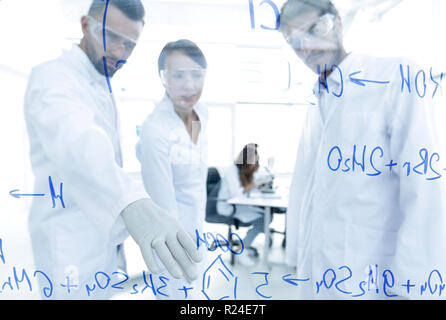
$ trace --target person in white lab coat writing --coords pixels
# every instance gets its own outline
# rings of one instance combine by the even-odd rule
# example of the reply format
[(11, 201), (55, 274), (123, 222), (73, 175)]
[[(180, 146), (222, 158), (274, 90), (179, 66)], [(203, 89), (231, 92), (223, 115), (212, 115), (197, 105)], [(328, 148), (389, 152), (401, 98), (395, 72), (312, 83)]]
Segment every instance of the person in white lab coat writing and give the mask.
[[(142, 175), (146, 190), (157, 204), (168, 212), (174, 213), (181, 223), (190, 234), (195, 234), (196, 230), (201, 234), (205, 216), (207, 165), (207, 130), (208, 112), (206, 106), (199, 102), (204, 85), (207, 63), (204, 55), (197, 45), (189, 40), (182, 39), (177, 41), (168, 43), (161, 51), (158, 62), (158, 70), (165, 90), (165, 96), (156, 106), (155, 110), (148, 117), (143, 124), (140, 133), (140, 140), (136, 146), (137, 156), (141, 163)], [(203, 298), (199, 289), (199, 281), (188, 284), (180, 280), (175, 280), (167, 273), (163, 275), (169, 279), (165, 290), (165, 296), (159, 294), (158, 298), (181, 299), (196, 299)], [(194, 287), (187, 294), (182, 290), (183, 286)], [(204, 272), (206, 258), (199, 269)]]
[[(413, 62), (399, 58), (379, 58), (346, 52), (342, 40), (342, 26), (340, 16), (331, 2), (324, 0), (288, 0), (282, 8), (280, 30), (299, 58), (319, 76), (314, 91), (318, 99), (318, 106), (310, 106), (298, 150), (287, 215), (287, 237), (286, 260), (289, 265), (296, 266), (298, 277), (310, 278), (308, 285), (299, 284), (299, 298), (347, 298), (366, 299), (438, 297), (439, 290), (433, 295), (421, 289), (434, 269), (444, 275), (446, 271), (446, 237), (445, 202), (443, 181), (431, 170), (427, 171), (424, 157), (437, 172), (444, 168), (440, 163), (438, 138), (434, 123), (432, 94), (407, 89), (407, 69), (420, 70)], [(357, 82), (354, 76), (367, 81)]]
[(165, 266), (177, 277), (186, 276), (192, 278), (197, 276), (196, 264), (185, 258), (186, 253), (196, 261), (201, 260), (192, 239), (173, 216), (168, 214), (151, 200), (143, 187), (133, 181), (123, 170), (116, 105), (108, 82), (131, 55), (143, 28), (145, 11), (139, 0), (116, 0), (106, 1), (94, 0), (91, 5), (87, 16), (81, 18), (83, 37), (79, 45), (76, 44), (59, 58), (39, 65), (32, 70), (26, 92), (24, 109), (30, 144), (30, 152), (32, 168), (35, 175), (35, 190), (47, 190), (51, 180), (53, 207), (40, 199), (34, 200), (28, 220), (36, 268), (47, 276), (38, 276), (43, 298), (68, 299), (109, 298), (113, 293), (109, 288), (99, 288), (95, 281), (116, 275), (120, 258), (120, 246), (129, 233), (139, 245), (150, 272), (160, 271), (154, 257), (152, 247)]
[[(271, 175), (258, 175), (260, 166), (259, 165), (258, 144), (251, 143), (244, 146), (233, 164), (225, 170), (222, 179), (221, 186), (219, 191), (218, 198), (226, 200), (240, 196), (244, 194), (248, 194), (254, 189), (262, 185), (271, 181)], [(251, 226), (242, 241), (246, 252), (236, 257), (239, 263), (246, 266), (252, 266), (256, 263), (250, 256), (252, 253), (252, 243), (259, 234), (264, 231), (264, 214), (262, 208), (254, 206), (236, 205), (235, 209), (234, 218), (240, 221), (243, 226)], [(217, 213), (227, 216), (233, 214), (234, 208), (225, 201), (217, 201)]]

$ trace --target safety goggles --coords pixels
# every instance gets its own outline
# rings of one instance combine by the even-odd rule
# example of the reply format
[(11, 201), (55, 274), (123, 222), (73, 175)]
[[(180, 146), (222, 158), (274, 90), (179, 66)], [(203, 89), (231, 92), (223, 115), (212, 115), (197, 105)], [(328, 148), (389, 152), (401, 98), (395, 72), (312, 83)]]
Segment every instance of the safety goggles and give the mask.
[(290, 34), (285, 35), (285, 39), (290, 45), (294, 49), (320, 49), (324, 46), (323, 42), (325, 37), (330, 33), (334, 26), (334, 14), (326, 13), (318, 18), (316, 21), (308, 24), (304, 27), (297, 29), (293, 30)]
[(182, 87), (190, 81), (195, 87), (199, 87), (203, 86), (206, 73), (206, 69), (200, 68), (177, 68), (179, 69), (165, 70), (161, 70), (160, 74), (162, 82), (165, 86), (170, 87)]
[(110, 28), (104, 26), (94, 18), (90, 16), (88, 16), (89, 25), (91, 34), (95, 39), (98, 43), (103, 44), (105, 50), (113, 50), (121, 46), (127, 53), (131, 53), (134, 49), (136, 47), (137, 41), (129, 37)]

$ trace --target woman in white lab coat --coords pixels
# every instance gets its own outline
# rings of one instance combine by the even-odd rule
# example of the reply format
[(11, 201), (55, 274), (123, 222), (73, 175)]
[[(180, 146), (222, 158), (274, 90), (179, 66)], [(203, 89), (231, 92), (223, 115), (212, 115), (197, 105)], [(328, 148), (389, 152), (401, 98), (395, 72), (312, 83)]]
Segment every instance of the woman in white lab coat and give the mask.
[[(270, 181), (271, 175), (258, 175), (259, 169), (259, 157), (257, 149), (258, 145), (251, 143), (244, 146), (244, 147), (237, 157), (235, 161), (224, 173), (218, 197), (220, 199), (229, 199), (243, 195), (248, 193), (255, 188)], [(245, 248), (252, 249), (252, 244), (258, 234), (264, 231), (264, 216), (262, 208), (254, 206), (236, 205), (235, 209), (234, 218), (238, 220), (243, 224), (252, 226), (243, 239), (243, 244)], [(233, 206), (224, 201), (219, 201), (217, 204), (217, 210), (219, 214), (227, 216), (232, 214), (234, 210)], [(254, 261), (246, 253), (236, 257), (240, 263), (246, 266), (250, 266), (254, 265)]]
[[(159, 74), (166, 91), (165, 95), (145, 121), (141, 128), (140, 139), (136, 147), (137, 157), (141, 163), (142, 175), (145, 188), (152, 198), (158, 205), (177, 216), (180, 222), (190, 234), (195, 234), (195, 230), (201, 231), (205, 215), (207, 164), (207, 123), (208, 115), (207, 108), (199, 103), (204, 84), (207, 62), (202, 52), (195, 43), (188, 40), (179, 40), (168, 44), (162, 49), (158, 62)], [(184, 281), (175, 279), (165, 271), (160, 274), (170, 280), (163, 280), (167, 285), (161, 291), (159, 298), (179, 299), (190, 298), (197, 299), (201, 298), (199, 283), (201, 274), (196, 281), (191, 284)], [(193, 287), (192, 291), (178, 290), (184, 287)], [(203, 259), (202, 269), (207, 259)]]

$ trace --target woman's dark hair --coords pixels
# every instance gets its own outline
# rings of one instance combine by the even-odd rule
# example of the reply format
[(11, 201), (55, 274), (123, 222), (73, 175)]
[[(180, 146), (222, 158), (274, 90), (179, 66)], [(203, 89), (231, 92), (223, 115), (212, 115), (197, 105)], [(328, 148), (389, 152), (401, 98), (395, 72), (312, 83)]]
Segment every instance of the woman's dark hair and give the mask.
[(172, 52), (180, 52), (184, 54), (200, 65), (203, 69), (207, 69), (207, 61), (199, 47), (193, 42), (189, 40), (185, 39), (181, 39), (174, 42), (170, 42), (165, 45), (160, 54), (158, 61), (158, 71), (160, 72), (164, 70), (167, 58)]
[[(128, 18), (134, 21), (140, 21), (144, 23), (145, 11), (144, 7), (140, 0), (110, 0), (108, 4), (114, 6), (124, 13)], [(93, 0), (88, 12), (88, 15), (94, 17), (103, 17), (106, 6), (106, 1), (102, 0)]]
[(235, 163), (239, 171), (240, 181), (243, 187), (247, 186), (253, 181), (254, 177), (254, 173), (258, 170), (259, 166), (259, 158), (257, 149), (258, 145), (254, 143), (250, 143), (245, 146), (239, 154), (235, 161)]

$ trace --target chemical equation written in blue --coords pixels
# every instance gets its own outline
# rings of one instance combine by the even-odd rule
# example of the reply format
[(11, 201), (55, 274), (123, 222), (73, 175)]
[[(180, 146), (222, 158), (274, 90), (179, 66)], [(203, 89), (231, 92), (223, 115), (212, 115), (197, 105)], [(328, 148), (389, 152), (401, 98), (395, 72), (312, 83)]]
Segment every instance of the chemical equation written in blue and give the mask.
[(383, 148), (379, 146), (372, 148), (365, 146), (359, 147), (353, 145), (352, 151), (341, 150), (340, 146), (333, 146), (328, 153), (327, 160), (328, 169), (334, 172), (348, 173), (355, 172), (361, 172), (368, 176), (378, 176), (384, 173), (398, 170), (398, 168), (403, 169), (403, 173), (407, 176), (415, 174), (422, 176), (429, 181), (436, 180), (442, 177), (440, 172), (446, 170), (446, 168), (439, 168), (436, 166), (440, 161), (440, 155), (436, 152), (431, 152), (426, 148), (421, 148), (418, 153), (419, 161), (413, 162), (404, 160), (397, 162), (392, 159), (385, 161), (382, 160), (385, 156)]
[[(244, 250), (244, 245), (242, 240), (238, 234), (234, 233), (229, 233), (230, 240), (218, 233), (215, 235), (210, 232), (202, 232), (202, 238), (200, 234), (197, 229), (195, 231), (197, 250), (198, 250), (202, 242), (205, 245), (208, 251), (215, 251), (219, 249), (224, 252), (230, 251), (232, 253), (237, 255), (241, 254)], [(233, 243), (234, 238), (238, 238), (239, 247), (241, 247), (237, 250), (233, 250), (235, 246), (231, 246), (231, 243)]]
[[(48, 182), (49, 188), (52, 204), (52, 208), (56, 208), (56, 202), (58, 199), (62, 208), (65, 208), (65, 205), (63, 197), (63, 185), (62, 181), (59, 185), (59, 188), (57, 193), (56, 191), (51, 176), (48, 177)], [(20, 197), (45, 197), (46, 193), (19, 193), (20, 189), (14, 189), (9, 192), (10, 195), (15, 198), (20, 199), (22, 198)]]
[[(427, 297), (443, 297), (445, 286), (441, 272), (436, 268), (426, 274), (426, 278), (419, 283), (414, 283), (410, 278), (398, 282), (393, 272), (389, 268), (381, 269), (377, 264), (368, 266), (367, 274), (357, 283), (353, 283), (353, 270), (348, 266), (344, 265), (337, 268), (326, 268), (318, 278), (310, 279), (309, 277), (297, 278), (289, 273), (280, 277), (283, 285), (298, 288), (310, 285), (316, 295), (323, 293), (331, 292), (354, 298), (370, 295), (380, 298), (384, 297), (391, 298), (398, 297), (393, 293), (399, 286), (408, 296)], [(55, 283), (43, 270), (35, 270), (30, 274), (26, 269), (12, 266), (10, 273), (6, 278), (0, 280), (0, 294), (15, 291), (33, 291), (32, 279), (40, 280), (42, 286), (36, 290), (41, 290), (44, 297), (51, 298), (56, 290), (63, 290), (69, 295), (75, 290), (83, 290), (87, 296), (92, 296), (96, 293), (103, 290), (115, 290), (119, 292), (125, 290), (131, 295), (148, 293), (155, 297), (159, 295), (169, 297), (166, 290), (171, 287), (168, 277), (142, 272), (142, 283), (134, 282), (126, 273), (117, 271), (109, 274), (100, 270), (95, 273), (89, 283), (80, 284), (67, 276), (63, 283)], [(220, 253), (211, 263), (203, 274), (199, 287), (187, 286), (173, 288), (183, 292), (184, 299), (188, 298), (191, 291), (201, 292), (204, 299), (215, 300), (231, 299), (236, 300), (238, 296), (238, 283), (243, 280), (232, 271), (225, 263)], [(254, 271), (249, 274), (255, 278), (253, 291), (262, 299), (272, 299), (271, 274), (268, 272)], [(0, 260), (2, 264), (7, 265), (3, 248), (4, 243), (0, 237)], [(356, 291), (346, 291), (345, 287), (356, 288)], [(213, 290), (216, 282), (219, 290)], [(161, 284), (157, 285), (155, 280), (159, 280)], [(253, 279), (248, 279), (251, 284)]]
[[(426, 71), (422, 69), (413, 71), (409, 65), (400, 64), (399, 67), (400, 79), (398, 80), (401, 85), (400, 88), (401, 93), (415, 93), (420, 98), (426, 97), (428, 86), (432, 87), (432, 93), (431, 98), (435, 97), (439, 88), (441, 88), (442, 79), (444, 75), (443, 72), (440, 73), (437, 81), (432, 68), (429, 69), (428, 76)], [(339, 98), (343, 96), (345, 88), (345, 76), (339, 65), (332, 65), (330, 69), (326, 64), (323, 68), (319, 65), (317, 66), (318, 82), (318, 89), (314, 93), (320, 94), (323, 91), (336, 97)], [(392, 84), (391, 80), (383, 79), (369, 79), (363, 74), (361, 70), (356, 70), (348, 74), (348, 80), (359, 87), (364, 87), (372, 85), (379, 85), (384, 86)], [(331, 91), (327, 80), (327, 72), (332, 71), (332, 77), (336, 77), (339, 83), (339, 87), (335, 91)]]
[[(221, 300), (228, 299), (237, 300), (237, 286), (238, 278), (226, 265), (222, 259), (221, 254), (216, 258), (212, 262), (203, 274), (202, 279), (201, 291), (205, 298), (209, 300)], [(220, 296), (214, 296), (215, 290), (213, 292), (211, 284), (217, 282), (210, 280), (216, 277), (220, 284), (222, 281), (225, 285), (226, 293)], [(211, 273), (216, 270), (219, 272)]]

